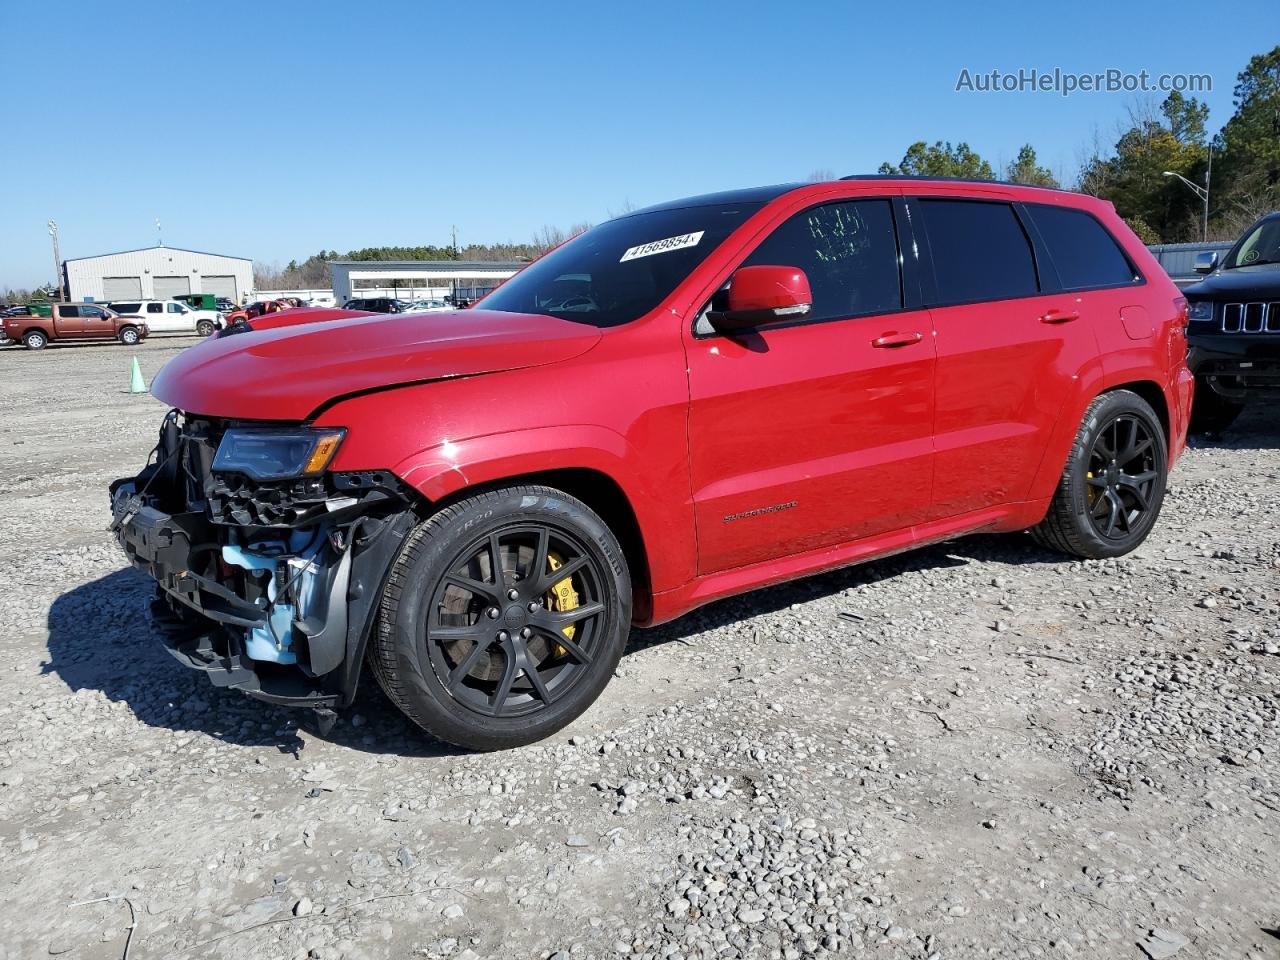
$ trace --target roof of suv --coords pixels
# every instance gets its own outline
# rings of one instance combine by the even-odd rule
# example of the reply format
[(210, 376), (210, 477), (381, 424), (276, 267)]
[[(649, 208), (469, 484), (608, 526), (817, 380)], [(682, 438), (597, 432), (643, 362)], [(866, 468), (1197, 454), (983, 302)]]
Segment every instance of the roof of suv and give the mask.
[(856, 174), (843, 177), (835, 181), (796, 182), (726, 191), (686, 197), (657, 204), (627, 213), (624, 217), (638, 214), (692, 207), (739, 203), (767, 203), (791, 192), (805, 188), (846, 181), (900, 182), (914, 184), (969, 185), (976, 187), (1003, 187), (1031, 191), (1050, 191), (1076, 196), (1084, 196), (1076, 192), (1058, 188), (1016, 183), (1009, 181), (952, 177), (886, 174)]

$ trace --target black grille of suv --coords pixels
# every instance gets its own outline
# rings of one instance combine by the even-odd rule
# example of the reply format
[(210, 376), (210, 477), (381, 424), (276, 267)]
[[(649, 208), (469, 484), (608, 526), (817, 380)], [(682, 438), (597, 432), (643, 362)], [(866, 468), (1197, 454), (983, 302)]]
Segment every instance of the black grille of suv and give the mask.
[(1222, 324), (1221, 330), (1225, 333), (1237, 333), (1252, 334), (1273, 333), (1280, 334), (1280, 301), (1274, 302), (1230, 303), (1223, 305)]

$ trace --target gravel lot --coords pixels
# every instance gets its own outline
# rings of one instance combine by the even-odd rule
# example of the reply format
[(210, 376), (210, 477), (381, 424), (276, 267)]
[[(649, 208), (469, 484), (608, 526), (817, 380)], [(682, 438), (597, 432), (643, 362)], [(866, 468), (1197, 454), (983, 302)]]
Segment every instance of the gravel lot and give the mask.
[[(324, 740), (306, 717), (215, 690), (171, 661), (148, 634), (144, 579), (128, 570), (107, 532), (106, 483), (141, 466), (163, 411), (155, 399), (127, 394), (129, 350), (93, 345), (0, 350), (5, 416), (0, 427), (0, 645), (0, 958), (121, 958), (135, 911), (131, 958), (698, 957), (1280, 957), (1280, 413), (1252, 411), (1223, 443), (1198, 443), (1178, 465), (1157, 531), (1139, 553), (1117, 562), (1066, 562), (1020, 537), (977, 537), (717, 604), (663, 628), (639, 633), (603, 699), (566, 732), (541, 745), (496, 755), (459, 755), (419, 736), (372, 687)], [(190, 340), (154, 338), (136, 350), (147, 378)]]

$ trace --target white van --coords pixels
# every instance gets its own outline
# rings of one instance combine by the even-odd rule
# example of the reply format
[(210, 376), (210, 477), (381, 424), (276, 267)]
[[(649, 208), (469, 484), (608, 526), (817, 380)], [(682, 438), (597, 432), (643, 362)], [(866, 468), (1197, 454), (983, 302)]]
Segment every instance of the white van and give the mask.
[(139, 316), (144, 320), (152, 333), (181, 332), (208, 336), (224, 326), (223, 313), (215, 311), (195, 309), (182, 302), (174, 300), (145, 300), (110, 303), (110, 308), (118, 314), (129, 316)]

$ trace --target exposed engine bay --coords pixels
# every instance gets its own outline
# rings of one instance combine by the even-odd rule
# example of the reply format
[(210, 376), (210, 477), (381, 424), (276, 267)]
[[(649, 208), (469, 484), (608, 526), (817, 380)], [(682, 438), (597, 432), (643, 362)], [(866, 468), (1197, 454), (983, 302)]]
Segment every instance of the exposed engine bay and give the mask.
[[(112, 484), (113, 530), (133, 565), (151, 575), (160, 586), (151, 613), (171, 652), (185, 665), (206, 671), (212, 681), (275, 702), (310, 705), (326, 710), (351, 702), (364, 646), (389, 565), (415, 519), (409, 494), (390, 472), (376, 471), (276, 477), (260, 465), (266, 461), (253, 445), (260, 436), (275, 442), (290, 429), (197, 417), (172, 410), (166, 417), (148, 466), (138, 475)], [(258, 455), (239, 470), (218, 469), (231, 430)]]

